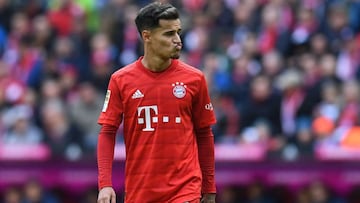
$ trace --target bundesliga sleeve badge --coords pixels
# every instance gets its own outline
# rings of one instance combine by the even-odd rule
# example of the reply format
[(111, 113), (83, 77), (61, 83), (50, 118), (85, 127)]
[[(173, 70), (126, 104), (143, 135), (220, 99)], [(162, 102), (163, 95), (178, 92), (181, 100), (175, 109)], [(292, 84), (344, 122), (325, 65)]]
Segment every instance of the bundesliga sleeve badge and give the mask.
[(183, 85), (185, 84), (181, 82), (177, 82), (173, 84), (172, 83), (173, 88), (173, 92), (174, 96), (178, 98), (182, 98), (185, 97), (186, 93), (186, 85)]
[(106, 112), (106, 110), (107, 110), (110, 98), (111, 92), (110, 90), (107, 90), (104, 103), (103, 105), (102, 112)]

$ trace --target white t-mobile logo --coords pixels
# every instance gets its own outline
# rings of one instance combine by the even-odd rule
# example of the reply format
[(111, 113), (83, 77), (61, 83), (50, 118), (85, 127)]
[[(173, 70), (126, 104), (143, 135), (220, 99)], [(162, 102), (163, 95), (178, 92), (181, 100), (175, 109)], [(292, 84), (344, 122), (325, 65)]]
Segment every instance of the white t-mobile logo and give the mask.
[(138, 123), (140, 124), (144, 124), (145, 122), (145, 129), (144, 127), (143, 131), (154, 131), (154, 128), (151, 127), (151, 122), (156, 123), (158, 122), (158, 117), (151, 117), (150, 112), (151, 114), (151, 110), (154, 111), (155, 115), (158, 115), (158, 109), (156, 105), (151, 105), (153, 106), (146, 106), (138, 107), (137, 111), (138, 113), (138, 117), (140, 116), (142, 111), (144, 110), (145, 114), (145, 121), (144, 118), (138, 118)]
[[(154, 123), (162, 122), (163, 123), (168, 123), (174, 121), (174, 123), (179, 124), (181, 123), (181, 117), (177, 116), (173, 117), (174, 120), (171, 121), (169, 117), (170, 116), (162, 116), (159, 121), (158, 114), (158, 107), (155, 105), (151, 105), (153, 106), (144, 106), (138, 107), (137, 111), (138, 117), (138, 124), (145, 124), (145, 128), (142, 129), (142, 131), (155, 131), (151, 124)], [(145, 118), (141, 118), (140, 116), (142, 113), (143, 111), (144, 113)], [(151, 116), (151, 112), (154, 112), (155, 116)]]

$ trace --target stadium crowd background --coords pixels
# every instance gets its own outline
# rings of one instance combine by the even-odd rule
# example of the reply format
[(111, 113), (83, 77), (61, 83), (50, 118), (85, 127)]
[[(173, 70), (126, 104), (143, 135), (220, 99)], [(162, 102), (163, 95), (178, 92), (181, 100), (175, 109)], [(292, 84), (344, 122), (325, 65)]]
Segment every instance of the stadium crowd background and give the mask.
[[(319, 143), (360, 149), (360, 143), (358, 139), (360, 122), (359, 84), (360, 76), (360, 1), (356, 0), (168, 0), (181, 11), (183, 27), (182, 37), (184, 46), (182, 59), (202, 70), (206, 75), (218, 121), (214, 129), (216, 144), (225, 144), (230, 146), (257, 145), (266, 149), (266, 159), (287, 160), (316, 159), (316, 148)], [(103, 102), (108, 80), (111, 74), (120, 67), (137, 59), (142, 52), (141, 43), (134, 22), (138, 8), (150, 1), (143, 0), (0, 0), (0, 146), (33, 145), (44, 144), (49, 147), (52, 160), (94, 160), (99, 127), (96, 123)], [(243, 188), (226, 187), (219, 196), (219, 203), (226, 203), (240, 195), (249, 202), (269, 203), (273, 198), (260, 183), (255, 182)], [(326, 186), (320, 182), (316, 182), (294, 195), (290, 202), (350, 202), (350, 195), (329, 197)], [(1, 193), (2, 200), (15, 198), (19, 195), (30, 196), (25, 202), (31, 202), (31, 192), (42, 187), (36, 180), (30, 180), (20, 188), (10, 187)], [(61, 196), (54, 191), (47, 191), (54, 195), (45, 202), (61, 202)], [(96, 199), (96, 189), (90, 188), (87, 197)], [(92, 202), (84, 197), (82, 202)], [(122, 142), (120, 134), (118, 142)], [(332, 200), (321, 201), (327, 198)]]

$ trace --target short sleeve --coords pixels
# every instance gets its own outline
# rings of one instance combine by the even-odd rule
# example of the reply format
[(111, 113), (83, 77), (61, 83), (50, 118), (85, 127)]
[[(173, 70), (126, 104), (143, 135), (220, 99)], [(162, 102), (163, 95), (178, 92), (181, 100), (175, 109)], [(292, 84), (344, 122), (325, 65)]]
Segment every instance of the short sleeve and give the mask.
[(108, 90), (107, 88), (105, 99), (102, 110), (98, 119), (98, 123), (102, 125), (102, 124), (106, 124), (118, 127), (121, 123), (122, 122), (123, 106), (121, 95), (118, 84), (118, 82), (114, 76), (113, 74), (109, 81)]
[(193, 120), (195, 129), (199, 129), (205, 127), (210, 126), (216, 123), (216, 120), (213, 107), (210, 98), (205, 78), (202, 74), (199, 86), (198, 93), (195, 95), (193, 105)]

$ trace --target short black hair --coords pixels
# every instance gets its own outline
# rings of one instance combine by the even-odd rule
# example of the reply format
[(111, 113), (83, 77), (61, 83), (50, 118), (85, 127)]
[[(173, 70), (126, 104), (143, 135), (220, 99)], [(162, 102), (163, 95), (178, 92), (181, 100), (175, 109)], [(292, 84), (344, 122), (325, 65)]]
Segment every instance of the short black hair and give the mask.
[(169, 3), (165, 3), (157, 2), (158, 1), (151, 3), (141, 9), (140, 10), (135, 20), (136, 25), (139, 33), (141, 34), (142, 31), (148, 29), (150, 30), (159, 27), (159, 21), (160, 19), (171, 20), (175, 20), (179, 18), (179, 14), (176, 8), (170, 4)]

